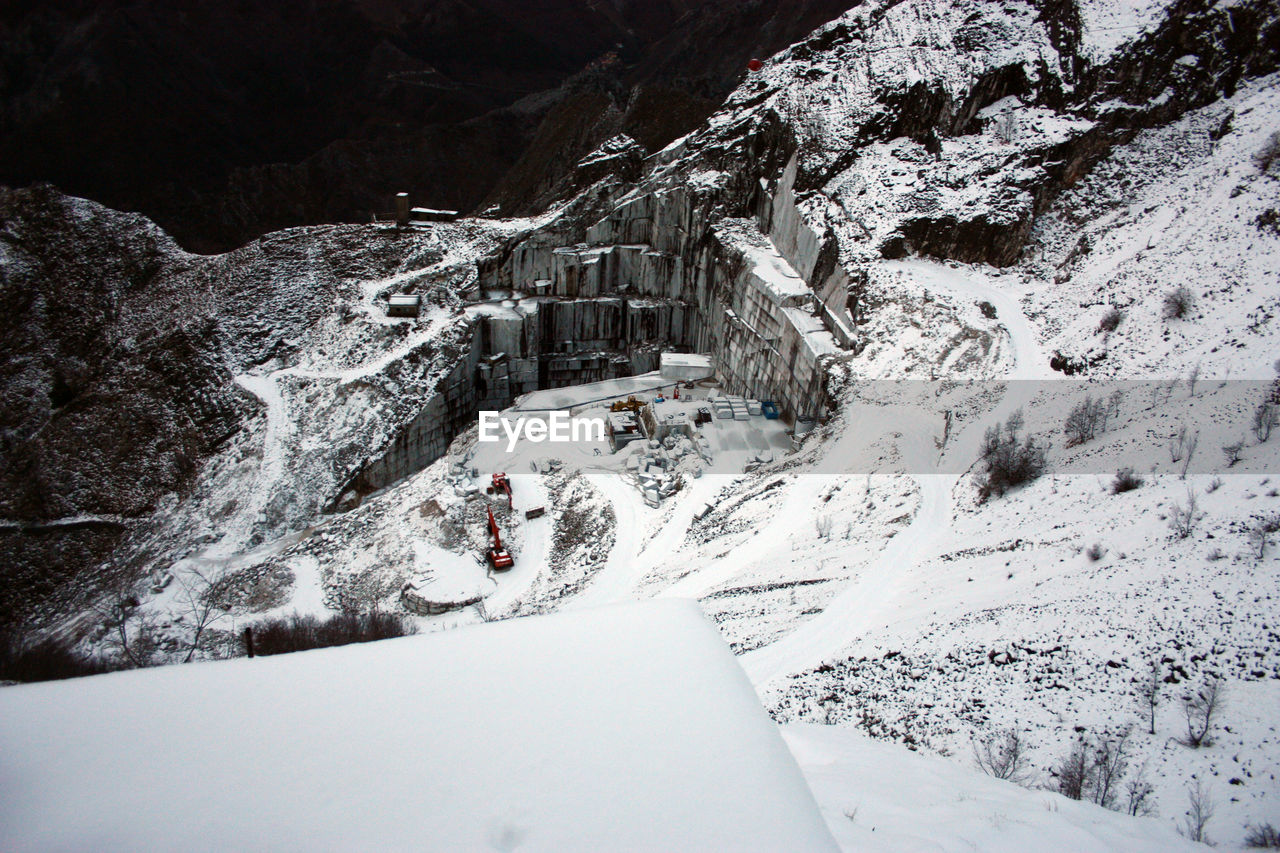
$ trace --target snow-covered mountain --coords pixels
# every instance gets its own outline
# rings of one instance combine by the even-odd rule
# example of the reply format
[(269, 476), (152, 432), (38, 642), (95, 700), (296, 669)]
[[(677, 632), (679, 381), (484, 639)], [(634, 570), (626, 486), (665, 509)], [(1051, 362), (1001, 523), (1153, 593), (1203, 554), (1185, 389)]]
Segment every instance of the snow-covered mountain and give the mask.
[[(216, 579), (223, 620), (205, 635), (200, 655), (226, 654), (242, 629), (270, 615), (370, 607), (403, 611), (405, 584), (477, 605), (412, 618), (422, 631), (649, 597), (692, 597), (718, 625), (776, 721), (843, 727), (969, 766), (986, 741), (1016, 731), (1025, 751), (1024, 780), (1058, 789), (1074, 747), (1125, 747), (1113, 781), (1131, 787), (1095, 799), (1139, 811), (1182, 828), (1191, 787), (1217, 805), (1207, 833), (1230, 844), (1278, 816), (1280, 644), (1272, 536), (1280, 519), (1280, 441), (1254, 429), (1258, 407), (1273, 397), (1280, 276), (1280, 11), (1273, 3), (904, 0), (861, 4), (763, 64), (694, 132), (652, 155), (617, 137), (580, 162), (553, 207), (533, 219), (292, 229), (222, 257), (187, 256), (145, 220), (39, 190), (8, 192), (0, 253), (8, 312), (4, 454), (8, 613), (106, 649), (118, 628), (87, 604), (137, 595), (125, 624), (150, 633), (157, 660), (182, 658), (191, 633), (183, 579)], [(775, 399), (796, 429), (713, 420), (698, 439), (612, 453), (605, 443), (490, 445), (477, 442), (476, 410), (508, 407), (530, 392), (645, 373), (665, 348), (712, 354), (720, 392)], [(1015, 414), (1045, 449), (1045, 474), (1005, 493), (984, 491), (986, 430)], [(839, 840), (857, 849), (866, 813), (820, 770), (810, 776)], [(803, 761), (868, 761), (871, 749), (799, 726), (792, 749)], [(1215, 679), (1227, 689), (1206, 744), (1186, 747), (1185, 703)], [(489, 575), (470, 558), (486, 546), (490, 505), (517, 560), (511, 573)], [(1088, 392), (1107, 403), (1090, 435), (1069, 434), (1067, 418)], [(385, 317), (388, 293), (421, 294), (418, 318)], [(491, 472), (510, 471), (514, 502), (483, 496)], [(565, 400), (590, 414), (592, 392), (565, 390)]]

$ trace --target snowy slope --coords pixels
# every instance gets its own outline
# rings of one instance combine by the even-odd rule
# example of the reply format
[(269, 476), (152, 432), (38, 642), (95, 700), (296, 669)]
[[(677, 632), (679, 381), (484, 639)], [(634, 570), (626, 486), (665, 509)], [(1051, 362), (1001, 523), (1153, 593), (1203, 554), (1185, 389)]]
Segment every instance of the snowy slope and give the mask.
[(1026, 790), (1012, 783), (993, 779), (944, 760), (923, 756), (845, 729), (805, 724), (784, 725), (783, 735), (818, 798), (832, 832), (845, 850), (905, 853), (912, 851), (1037, 851), (1071, 853), (1084, 850), (1135, 853), (1204, 849), (1149, 819), (1132, 819), (1052, 793)]
[[(1091, 373), (1129, 378), (1177, 376), (1199, 362), (1207, 376), (1271, 379), (1279, 331), (1274, 321), (1280, 294), (1280, 240), (1274, 227), (1264, 225), (1268, 212), (1280, 207), (1280, 178), (1262, 171), (1253, 159), (1276, 130), (1275, 116), (1280, 109), (1280, 79), (1272, 75), (1248, 83), (1234, 95), (1168, 126), (1146, 131), (1105, 161), (1037, 223), (1025, 270), (1027, 311), (1049, 348), (1089, 363)], [(1190, 288), (1196, 304), (1184, 320), (1170, 321), (1163, 316), (1163, 297), (1178, 287)], [(1111, 306), (1124, 312), (1119, 327), (1109, 335), (1098, 323)]]
[(512, 621), (444, 634), (275, 657), (166, 668), (0, 690), (0, 846), (7, 850), (90, 848), (100, 850), (326, 849), (673, 850), (835, 850), (803, 777), (735, 662), (712, 628), (689, 602), (663, 602)]

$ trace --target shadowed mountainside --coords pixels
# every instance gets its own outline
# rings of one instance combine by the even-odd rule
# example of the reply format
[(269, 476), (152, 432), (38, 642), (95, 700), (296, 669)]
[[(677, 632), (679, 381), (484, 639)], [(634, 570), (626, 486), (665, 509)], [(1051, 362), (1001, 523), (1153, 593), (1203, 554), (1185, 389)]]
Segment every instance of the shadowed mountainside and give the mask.
[(317, 0), (276, 4), (169, 3), (158, 0), (59, 0), (8, 4), (0, 14), (0, 183), (18, 186), (42, 180), (117, 209), (142, 211), (193, 251), (221, 251), (279, 227), (340, 221), (368, 221), (396, 191), (410, 190), (416, 203), (471, 211), (487, 196), (513, 210), (547, 202), (537, 192), (571, 169), (576, 160), (616, 132), (626, 131), (652, 150), (694, 127), (731, 89), (750, 55), (775, 52), (841, 12), (851, 0), (731, 2), (727, 0), (539, 0)]

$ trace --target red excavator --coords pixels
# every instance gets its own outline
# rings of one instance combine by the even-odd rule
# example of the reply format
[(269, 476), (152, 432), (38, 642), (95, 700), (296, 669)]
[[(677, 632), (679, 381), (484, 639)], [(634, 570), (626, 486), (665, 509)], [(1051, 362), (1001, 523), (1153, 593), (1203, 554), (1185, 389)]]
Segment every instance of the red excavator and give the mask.
[(502, 546), (499, 529), (491, 508), (488, 507), (488, 522), (493, 541), (493, 545), (487, 550), (487, 558), (493, 569), (497, 571), (504, 571), (511, 568), (514, 564), (513, 556)]
[(492, 476), (492, 486), (495, 493), (500, 492), (504, 492), (508, 499), (508, 507), (511, 508), (513, 499), (511, 487), (507, 476), (504, 471), (503, 473), (494, 473)]

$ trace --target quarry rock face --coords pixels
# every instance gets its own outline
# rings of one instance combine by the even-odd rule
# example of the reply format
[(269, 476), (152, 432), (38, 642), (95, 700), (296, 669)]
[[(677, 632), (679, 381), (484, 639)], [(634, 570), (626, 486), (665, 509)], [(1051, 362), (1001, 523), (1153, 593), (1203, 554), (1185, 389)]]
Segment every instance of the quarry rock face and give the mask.
[[(1140, 34), (1105, 44), (1089, 39), (1076, 4), (912, 1), (858, 6), (753, 71), (693, 133), (673, 141), (628, 118), (653, 112), (649, 93), (599, 97), (600, 68), (555, 102), (582, 107), (523, 116), (543, 141), (525, 152), (525, 171), (494, 191), (505, 213), (562, 200), (552, 212), (527, 221), (466, 220), (423, 227), (335, 226), (274, 232), (226, 255), (189, 255), (153, 224), (42, 188), (5, 192), (3, 243), (6, 362), (2, 422), (7, 611), (23, 619), (63, 609), (78, 577), (152, 571), (188, 552), (235, 554), (304, 529), (319, 512), (346, 507), (438, 459), (481, 409), (502, 408), (524, 392), (654, 370), (664, 349), (709, 353), (728, 392), (777, 403), (785, 420), (807, 422), (832, 405), (826, 388), (832, 369), (859, 357), (877, 304), (868, 272), (879, 259), (920, 255), (1003, 266), (1018, 261), (1038, 214), (1114, 146), (1275, 68), (1280, 32), (1270, 4), (1182, 2)], [(235, 196), (248, 221), (271, 207), (254, 186), (297, 181), (293, 167), (252, 166), (266, 171)], [(422, 317), (390, 323), (381, 300), (392, 291), (422, 295)], [(496, 145), (501, 134), (480, 117), (471, 128)], [(410, 149), (388, 145), (388, 163)]]
[(877, 260), (918, 254), (1003, 267), (1018, 261), (1037, 214), (1115, 145), (1232, 90), (1241, 77), (1275, 69), (1280, 28), (1273, 5), (1252, 2), (1226, 12), (1210, 3), (1182, 4), (1140, 36), (1116, 46), (1092, 43), (1076, 6), (921, 2), (860, 6), (783, 53), (741, 86), (698, 132), (647, 159), (645, 175), (632, 181), (633, 164), (622, 163), (556, 221), (512, 247), (483, 280), (493, 285), (576, 298), (632, 293), (680, 301), (691, 308), (694, 348), (714, 355), (730, 391), (779, 400), (789, 419), (821, 409), (824, 370), (859, 350), (858, 316), (868, 267)]

